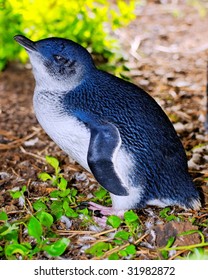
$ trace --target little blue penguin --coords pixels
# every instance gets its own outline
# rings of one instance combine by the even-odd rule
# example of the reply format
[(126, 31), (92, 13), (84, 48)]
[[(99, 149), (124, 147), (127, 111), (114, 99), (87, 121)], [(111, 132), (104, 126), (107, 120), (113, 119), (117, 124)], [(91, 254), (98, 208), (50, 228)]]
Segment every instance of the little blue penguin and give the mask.
[(35, 42), (21, 35), (14, 36), (17, 42), (26, 49), (31, 62), (36, 83), (33, 100), (35, 114), (40, 124), (46, 132), (57, 145), (89, 172), (91, 172), (100, 185), (110, 192), (113, 207), (106, 207), (90, 202), (90, 209), (94, 210), (98, 209), (105, 216), (112, 214), (121, 215), (125, 210), (141, 208), (151, 205), (162, 207), (176, 205), (185, 209), (193, 209), (197, 210), (201, 207), (199, 194), (188, 172), (187, 159), (183, 146), (170, 120), (155, 100), (142, 89), (133, 84), (101, 70), (97, 69), (90, 54), (85, 48), (71, 40), (56, 37), (44, 39)]

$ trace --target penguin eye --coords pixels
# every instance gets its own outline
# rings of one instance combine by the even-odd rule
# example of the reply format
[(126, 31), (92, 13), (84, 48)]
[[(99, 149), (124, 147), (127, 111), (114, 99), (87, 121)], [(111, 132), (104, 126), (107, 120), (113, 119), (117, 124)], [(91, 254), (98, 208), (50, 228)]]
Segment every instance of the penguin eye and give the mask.
[(55, 55), (53, 56), (56, 62), (60, 64), (65, 64), (69, 61), (67, 59), (59, 55)]

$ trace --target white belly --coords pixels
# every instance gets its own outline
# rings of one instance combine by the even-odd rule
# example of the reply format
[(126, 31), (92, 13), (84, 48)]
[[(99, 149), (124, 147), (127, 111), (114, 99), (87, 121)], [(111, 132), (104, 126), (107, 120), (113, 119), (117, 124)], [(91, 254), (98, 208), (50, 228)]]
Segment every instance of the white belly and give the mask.
[(90, 139), (90, 134), (88, 130), (74, 118), (66, 116), (64, 119), (62, 115), (61, 120), (44, 120), (44, 121), (40, 119), (39, 121), (41, 125), (46, 132), (57, 145), (71, 157), (87, 170), (90, 171), (87, 161), (87, 156)]

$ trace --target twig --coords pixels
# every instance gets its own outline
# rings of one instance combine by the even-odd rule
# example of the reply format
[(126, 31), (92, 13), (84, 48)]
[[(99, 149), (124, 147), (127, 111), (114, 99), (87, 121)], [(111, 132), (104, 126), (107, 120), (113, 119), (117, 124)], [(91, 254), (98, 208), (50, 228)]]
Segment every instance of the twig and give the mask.
[(111, 228), (113, 229), (105, 230), (105, 231), (94, 234), (93, 237), (100, 237), (98, 236), (103, 235), (107, 233), (113, 232), (117, 229)]
[(45, 162), (45, 158), (30, 152), (27, 152), (21, 145), (20, 147), (21, 151), (25, 154), (29, 155), (38, 159), (44, 162)]
[(172, 260), (176, 258), (178, 256), (186, 252), (188, 250), (183, 250), (179, 252), (178, 252), (174, 255), (167, 260)]
[(41, 129), (37, 130), (26, 136), (22, 138), (18, 139), (15, 140), (6, 144), (0, 144), (0, 150), (4, 150), (16, 148), (23, 144), (25, 141), (33, 137), (39, 133), (41, 131), (39, 130)]
[(66, 235), (73, 234), (80, 235), (91, 234), (95, 232), (93, 231), (83, 231), (69, 230), (56, 230), (55, 232), (61, 235)]
[(139, 239), (134, 242), (135, 245), (141, 242), (145, 237), (149, 235), (149, 233), (147, 233), (145, 234), (139, 238)]

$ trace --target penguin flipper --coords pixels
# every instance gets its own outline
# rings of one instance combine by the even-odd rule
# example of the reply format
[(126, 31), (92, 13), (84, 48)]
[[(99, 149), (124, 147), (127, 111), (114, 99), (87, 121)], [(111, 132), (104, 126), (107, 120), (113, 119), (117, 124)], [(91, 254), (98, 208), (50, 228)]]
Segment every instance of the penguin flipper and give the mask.
[(119, 132), (117, 128), (113, 124), (109, 123), (105, 123), (103, 124), (99, 124), (98, 126), (94, 125), (91, 128), (91, 135), (87, 158), (89, 166), (94, 176), (101, 185), (111, 193), (116, 194), (114, 195), (124, 196), (128, 195), (128, 193), (115, 169), (114, 161), (116, 153), (121, 145), (121, 141)]
[(121, 141), (120, 134), (116, 126), (109, 122), (99, 121), (95, 118), (88, 114), (83, 113), (82, 111), (77, 114), (78, 119), (82, 121), (87, 127), (90, 131), (90, 140), (87, 157), (88, 164), (92, 173), (97, 181), (107, 190), (111, 193), (115, 195), (122, 196), (128, 196), (128, 191), (116, 171), (114, 163), (117, 151), (118, 151), (121, 145)]

